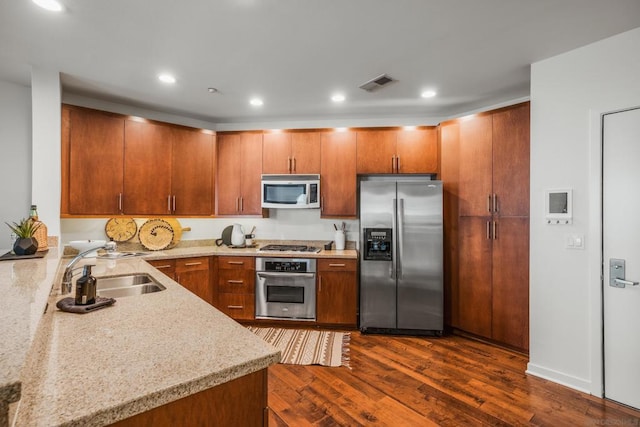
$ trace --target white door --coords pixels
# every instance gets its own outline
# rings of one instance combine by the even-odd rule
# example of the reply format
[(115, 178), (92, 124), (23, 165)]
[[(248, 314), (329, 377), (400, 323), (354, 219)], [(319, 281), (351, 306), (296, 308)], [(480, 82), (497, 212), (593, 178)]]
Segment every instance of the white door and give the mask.
[[(640, 409), (640, 285), (636, 285), (640, 278), (640, 108), (605, 115), (603, 119), (603, 270), (604, 348), (604, 392), (606, 398)], [(621, 276), (624, 270), (624, 279), (615, 281), (615, 276)]]

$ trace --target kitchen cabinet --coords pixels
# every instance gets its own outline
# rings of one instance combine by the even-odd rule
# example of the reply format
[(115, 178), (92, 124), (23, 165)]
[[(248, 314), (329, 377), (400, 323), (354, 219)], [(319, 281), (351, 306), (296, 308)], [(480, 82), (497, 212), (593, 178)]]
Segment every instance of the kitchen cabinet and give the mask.
[(143, 121), (127, 120), (125, 126), (124, 187), (124, 210), (125, 214), (150, 215), (166, 214), (173, 215), (211, 215), (213, 211), (213, 176), (214, 140), (211, 134), (174, 126)]
[(218, 150), (217, 163), (216, 213), (221, 216), (226, 215), (262, 215), (261, 200), (262, 148), (262, 134), (255, 132), (235, 132), (218, 134), (217, 145)]
[(370, 129), (357, 131), (357, 174), (420, 173), (437, 173), (438, 167), (437, 131), (435, 127), (414, 129)]
[(529, 169), (529, 103), (525, 103), (459, 121), (458, 243), (457, 328), (526, 351), (528, 347), (528, 321)]
[(213, 205), (215, 138), (212, 132), (164, 123), (155, 122), (79, 107), (62, 105), (62, 171), (61, 214), (66, 215), (160, 215), (209, 216), (213, 215)]
[(357, 327), (358, 287), (357, 260), (351, 259), (318, 259), (317, 304), (317, 311), (316, 316), (318, 324), (340, 325), (346, 327)]
[(62, 214), (83, 215), (110, 215), (122, 213), (124, 144), (124, 117), (83, 108), (62, 105), (62, 175), (61, 210)]
[(320, 132), (314, 131), (289, 131), (287, 132), (265, 132), (263, 135), (263, 155), (262, 172), (265, 174), (320, 174)]
[(229, 316), (237, 320), (253, 320), (255, 317), (255, 259), (251, 257), (221, 256), (218, 259), (218, 274), (217, 289), (218, 303), (217, 308)]
[(185, 258), (154, 260), (147, 261), (157, 269), (183, 286), (210, 304), (214, 304), (214, 289), (211, 274), (210, 264), (212, 261), (212, 257), (196, 257), (192, 258)]
[(352, 131), (331, 131), (321, 133), (321, 217), (356, 217), (356, 189), (357, 185), (356, 176), (356, 133)]

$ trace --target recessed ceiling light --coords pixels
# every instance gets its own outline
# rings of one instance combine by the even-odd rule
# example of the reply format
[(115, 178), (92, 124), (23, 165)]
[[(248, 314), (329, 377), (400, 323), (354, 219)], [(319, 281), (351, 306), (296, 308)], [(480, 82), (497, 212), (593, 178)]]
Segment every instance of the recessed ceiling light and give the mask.
[(436, 91), (432, 90), (426, 90), (421, 93), (421, 97), (426, 98), (431, 98), (436, 96)]
[(345, 101), (346, 97), (342, 94), (337, 93), (337, 94), (332, 95), (331, 99), (332, 101), (337, 103)]
[(209, 93), (217, 93), (218, 91), (217, 89), (213, 87), (210, 87), (207, 89)]
[(33, 0), (34, 3), (40, 7), (50, 11), (53, 11), (58, 12), (63, 10), (63, 7), (61, 3), (56, 0)]
[(402, 128), (406, 131), (412, 131), (417, 129), (416, 126), (405, 126)]
[(252, 106), (262, 106), (264, 103), (262, 99), (257, 98), (253, 98), (249, 101)]
[(337, 132), (346, 132), (347, 130), (347, 128), (345, 127), (340, 127), (333, 129)]
[(160, 74), (158, 77), (159, 80), (164, 83), (171, 84), (175, 83), (176, 82), (176, 78), (173, 76), (169, 74)]

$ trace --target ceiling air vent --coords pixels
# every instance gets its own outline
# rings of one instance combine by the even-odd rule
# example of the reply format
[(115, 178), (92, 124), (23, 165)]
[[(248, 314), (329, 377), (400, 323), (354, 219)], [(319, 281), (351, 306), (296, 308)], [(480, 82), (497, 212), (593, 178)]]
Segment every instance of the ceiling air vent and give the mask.
[(366, 91), (371, 92), (381, 88), (395, 81), (397, 81), (387, 75), (383, 74), (359, 86), (362, 89)]

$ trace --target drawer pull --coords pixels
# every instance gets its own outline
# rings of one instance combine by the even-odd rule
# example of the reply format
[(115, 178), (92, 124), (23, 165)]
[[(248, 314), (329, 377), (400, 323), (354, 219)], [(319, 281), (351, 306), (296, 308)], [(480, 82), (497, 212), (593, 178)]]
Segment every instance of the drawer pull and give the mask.
[(169, 265), (159, 265), (154, 267), (157, 269), (163, 269), (170, 268), (173, 266)]
[(230, 284), (244, 284), (244, 281), (242, 280), (228, 280), (227, 282)]
[(228, 261), (227, 263), (231, 265), (243, 265), (244, 263), (244, 261)]
[(227, 308), (230, 309), (244, 309), (244, 306), (238, 305), (228, 305)]
[(187, 266), (193, 266), (202, 265), (202, 262), (188, 262), (183, 265)]
[(331, 263), (330, 262), (329, 267), (346, 267), (346, 264), (342, 263), (338, 264)]

